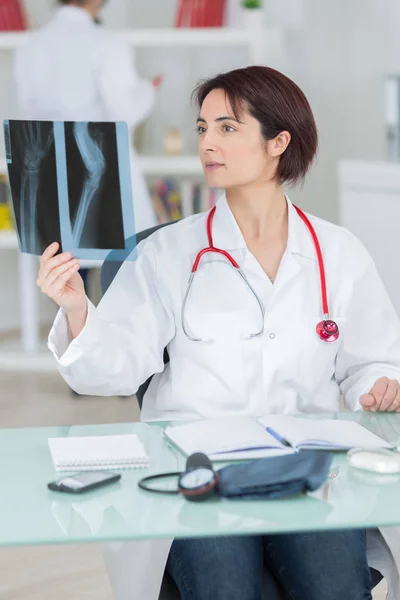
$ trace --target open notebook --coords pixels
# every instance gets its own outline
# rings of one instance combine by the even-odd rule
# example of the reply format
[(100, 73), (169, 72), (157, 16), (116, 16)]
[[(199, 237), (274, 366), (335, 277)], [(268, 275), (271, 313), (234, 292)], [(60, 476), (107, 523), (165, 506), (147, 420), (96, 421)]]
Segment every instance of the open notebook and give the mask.
[(48, 443), (54, 466), (57, 471), (77, 470), (116, 469), (143, 467), (148, 465), (148, 457), (142, 444), (135, 434), (80, 437), (56, 438), (49, 438)]
[[(352, 421), (308, 419), (299, 417), (269, 415), (258, 420), (244, 417), (226, 417), (216, 418), (184, 424), (175, 424), (166, 428), (165, 435), (181, 450), (187, 455), (197, 452), (203, 452), (213, 460), (238, 460), (262, 457), (285, 453), (292, 453), (301, 449), (346, 450), (355, 447), (378, 448), (392, 448), (390, 444), (357, 423)], [(275, 431), (276, 437), (267, 431), (267, 427)], [(286, 439), (286, 445), (276, 438)]]

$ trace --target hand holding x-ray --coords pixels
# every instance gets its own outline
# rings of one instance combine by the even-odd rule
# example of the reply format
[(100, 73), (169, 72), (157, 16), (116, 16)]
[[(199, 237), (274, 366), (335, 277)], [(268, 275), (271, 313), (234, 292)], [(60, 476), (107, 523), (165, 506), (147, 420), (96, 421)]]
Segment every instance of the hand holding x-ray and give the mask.
[(42, 292), (55, 302), (59, 307), (63, 308), (66, 313), (80, 313), (85, 312), (86, 306), (86, 299), (84, 287), (82, 279), (78, 272), (80, 265), (79, 259), (74, 259), (70, 253), (63, 253), (55, 255), (59, 248), (58, 243), (53, 243), (44, 252), (40, 259), (40, 265), (37, 283)]
[(37, 283), (42, 292), (55, 302), (58, 306), (62, 308), (68, 320), (70, 332), (73, 339), (79, 335), (86, 323), (88, 307), (86, 295), (82, 278), (78, 272), (80, 265), (78, 259), (74, 259), (70, 253), (63, 253), (56, 256), (59, 246), (57, 243), (52, 243), (44, 252), (40, 260), (40, 266)]

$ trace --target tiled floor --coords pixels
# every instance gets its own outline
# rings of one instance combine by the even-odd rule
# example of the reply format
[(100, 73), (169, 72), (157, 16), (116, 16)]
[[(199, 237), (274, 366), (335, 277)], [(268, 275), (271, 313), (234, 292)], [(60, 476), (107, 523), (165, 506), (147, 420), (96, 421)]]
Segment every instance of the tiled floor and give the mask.
[[(0, 549), (0, 600), (82, 600), (113, 600), (107, 577), (103, 566), (99, 547), (94, 544), (70, 546)], [(58, 375), (13, 374), (7, 375), (0, 372), (0, 427), (44, 426), (51, 425), (120, 422), (138, 420), (138, 411), (135, 399), (78, 397), (71, 395), (68, 388)], [(380, 586), (380, 590), (374, 595), (374, 599), (381, 600), (385, 599), (384, 586)]]

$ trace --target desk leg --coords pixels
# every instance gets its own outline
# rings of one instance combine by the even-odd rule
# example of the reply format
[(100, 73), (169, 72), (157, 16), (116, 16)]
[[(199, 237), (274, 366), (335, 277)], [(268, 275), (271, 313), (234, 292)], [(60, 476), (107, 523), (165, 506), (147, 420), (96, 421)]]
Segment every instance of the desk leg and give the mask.
[(20, 310), (21, 332), (21, 343), (22, 347), (25, 352), (34, 352), (38, 350), (39, 344), (38, 299), (38, 292), (36, 284), (38, 268), (38, 264), (37, 257), (19, 252), (19, 296)]

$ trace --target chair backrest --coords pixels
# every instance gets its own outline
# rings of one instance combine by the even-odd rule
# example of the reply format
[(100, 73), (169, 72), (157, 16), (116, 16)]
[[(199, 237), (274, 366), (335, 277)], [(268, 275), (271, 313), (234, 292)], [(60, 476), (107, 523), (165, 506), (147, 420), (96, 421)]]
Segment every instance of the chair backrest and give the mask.
[(102, 266), (100, 276), (100, 283), (102, 294), (104, 295), (124, 262), (132, 252), (135, 246), (158, 230), (177, 222), (176, 221), (160, 224), (148, 229), (142, 231), (131, 237), (127, 238), (126, 243), (126, 251), (122, 252), (126, 259), (122, 260), (115, 260), (115, 256), (121, 256), (121, 250), (116, 251), (112, 250), (107, 256)]
[[(122, 251), (118, 250), (118, 255), (116, 251), (111, 251), (105, 260), (102, 266), (100, 276), (100, 284), (103, 296), (114, 279), (125, 260), (115, 260), (113, 256), (120, 255)], [(140, 232), (134, 236), (126, 240), (126, 249), (125, 257), (126, 259), (134, 248), (135, 243), (137, 244), (158, 230), (174, 223), (178, 221), (173, 221), (168, 223), (162, 224), (156, 226)], [(148, 380), (141, 385), (138, 390), (136, 395), (140, 409), (141, 409), (144, 395), (152, 379), (152, 375)], [(168, 350), (164, 349), (164, 365), (169, 361)]]

